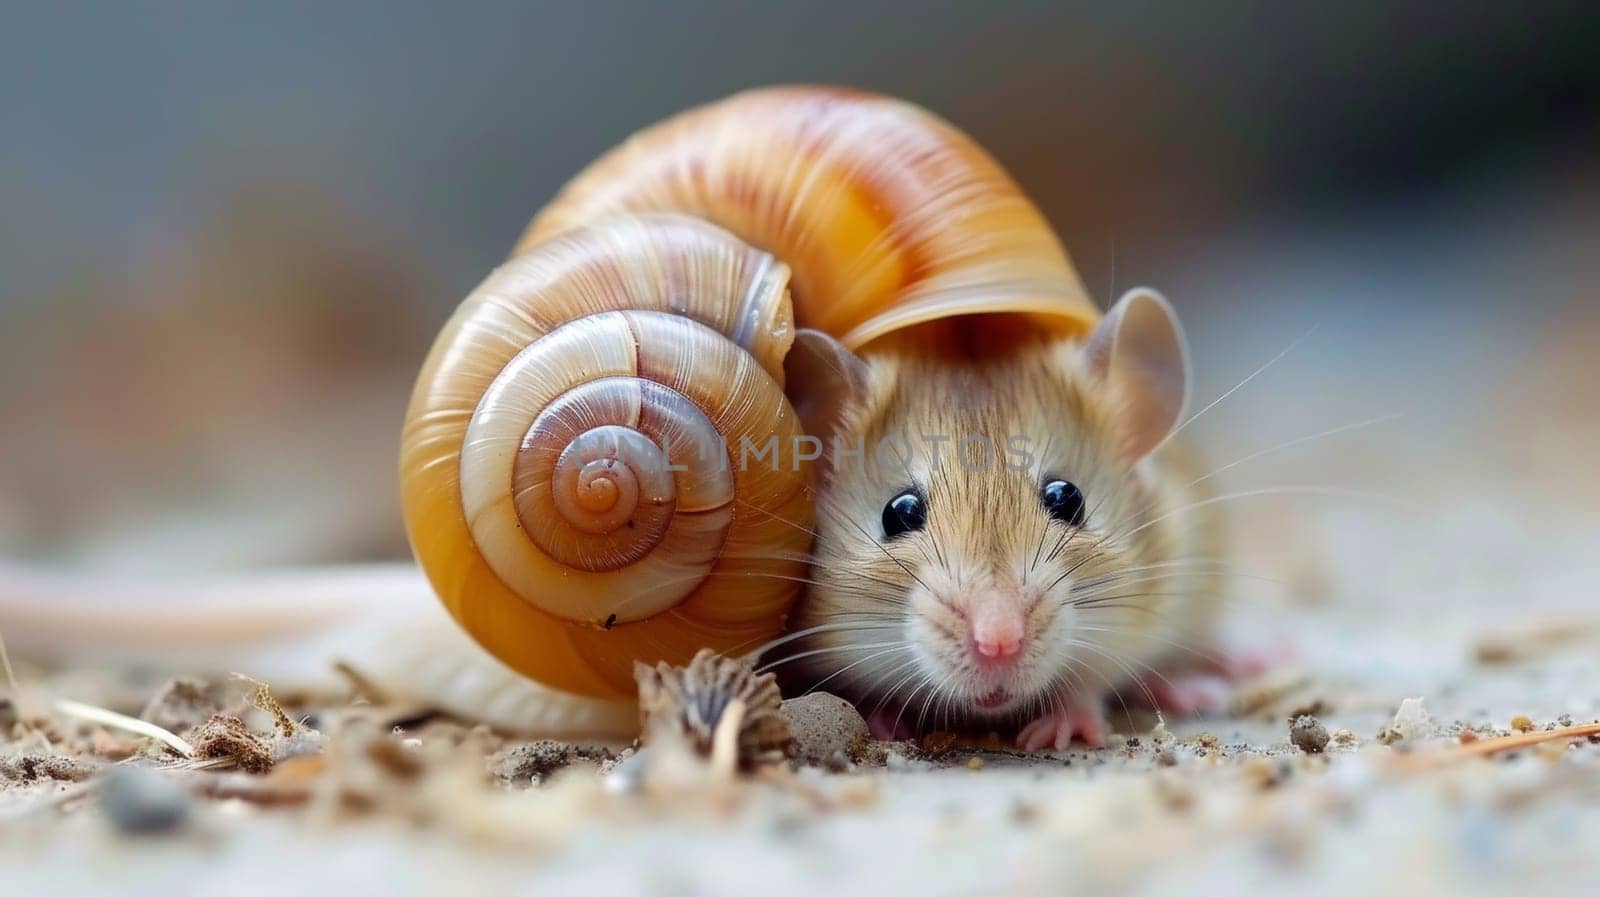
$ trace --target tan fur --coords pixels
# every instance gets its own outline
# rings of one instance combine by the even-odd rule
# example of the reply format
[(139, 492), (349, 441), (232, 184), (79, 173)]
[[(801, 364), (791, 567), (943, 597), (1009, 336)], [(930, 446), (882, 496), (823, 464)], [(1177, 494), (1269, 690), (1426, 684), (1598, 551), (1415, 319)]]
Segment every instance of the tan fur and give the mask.
[[(1077, 343), (1039, 341), (1001, 357), (971, 362), (887, 348), (865, 356), (870, 375), (864, 394), (845, 406), (836, 445), (866, 452), (838, 456), (819, 494), (813, 581), (791, 618), (792, 631), (822, 627), (792, 647), (801, 680), (846, 695), (868, 712), (881, 704), (940, 725), (1017, 718), (1049, 708), (1067, 694), (1097, 696), (1155, 668), (1195, 662), (1209, 650), (1218, 603), (1215, 575), (1191, 575), (1197, 566), (1133, 569), (1219, 557), (1220, 533), (1204, 508), (1161, 517), (1202, 496), (1186, 486), (1196, 474), (1171, 446), (1132, 466), (1119, 455), (1118, 411), (1088, 375)], [(968, 617), (995, 596), (1020, 596), (1025, 606), (1026, 636), (1021, 664), (1002, 674), (988, 673), (972, 661)], [(1090, 515), (1082, 531), (1051, 519), (1038, 498), (1041, 482), (1056, 476), (1078, 484)], [(926, 528), (885, 541), (880, 518), (885, 502), (913, 485), (927, 497)], [(1000, 448), (986, 470), (978, 470), (982, 444), (974, 440), (967, 465), (958, 462), (959, 441), (981, 435)], [(1006, 706), (984, 712), (973, 701), (999, 687), (1013, 696)], [(1035, 460), (1027, 470), (1006, 469), (1004, 460), (1022, 467), (1022, 456), (1004, 453), (1010, 439), (1029, 448)], [(1073, 607), (1069, 601), (1097, 581), (1102, 608)], [(912, 454), (874, 448), (895, 436), (911, 440)], [(953, 441), (936, 447), (920, 437), (946, 435)]]

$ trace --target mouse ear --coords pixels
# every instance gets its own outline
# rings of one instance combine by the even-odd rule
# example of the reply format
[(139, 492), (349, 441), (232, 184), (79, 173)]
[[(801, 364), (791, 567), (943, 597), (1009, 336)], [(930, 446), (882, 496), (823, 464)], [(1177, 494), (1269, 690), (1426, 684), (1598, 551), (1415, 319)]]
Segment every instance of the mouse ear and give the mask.
[(804, 433), (821, 440), (824, 465), (819, 471), (831, 468), (834, 439), (849, 405), (867, 396), (870, 370), (864, 361), (832, 337), (820, 331), (800, 328), (784, 363), (786, 392), (799, 417)]
[(1084, 353), (1089, 370), (1114, 396), (1123, 433), (1125, 457), (1130, 461), (1138, 461), (1159, 446), (1179, 423), (1187, 405), (1191, 377), (1189, 355), (1182, 328), (1170, 304), (1159, 294), (1147, 288), (1136, 288), (1125, 294), (1107, 314), (1090, 338)]

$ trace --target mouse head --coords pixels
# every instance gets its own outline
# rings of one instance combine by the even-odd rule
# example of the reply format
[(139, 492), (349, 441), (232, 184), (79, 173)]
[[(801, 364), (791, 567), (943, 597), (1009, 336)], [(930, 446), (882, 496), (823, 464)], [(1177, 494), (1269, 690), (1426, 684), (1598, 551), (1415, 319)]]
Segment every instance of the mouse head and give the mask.
[[(1093, 678), (1116, 650), (1114, 633), (1148, 625), (1136, 609), (1150, 566), (1166, 559), (1157, 529), (1136, 529), (1155, 518), (1151, 454), (1171, 433), (1187, 402), (1188, 358), (1181, 330), (1168, 304), (1155, 293), (1139, 289), (1118, 302), (1087, 341), (1042, 341), (1004, 357), (957, 361), (898, 351), (857, 357), (821, 334), (803, 333), (789, 363), (790, 386), (808, 433), (828, 435), (820, 488), (812, 581), (790, 628), (818, 628), (797, 645), (807, 681), (853, 698), (863, 709), (902, 707), (913, 716), (997, 718), (1037, 709), (1084, 674)], [(1082, 689), (1104, 687), (1091, 678)]]

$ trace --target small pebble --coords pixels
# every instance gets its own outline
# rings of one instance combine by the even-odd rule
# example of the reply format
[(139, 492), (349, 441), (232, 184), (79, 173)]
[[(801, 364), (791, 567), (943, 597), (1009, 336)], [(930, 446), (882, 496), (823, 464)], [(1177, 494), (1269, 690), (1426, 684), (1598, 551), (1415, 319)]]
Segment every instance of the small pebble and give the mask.
[(1436, 725), (1425, 708), (1422, 698), (1405, 698), (1401, 703), (1390, 725), (1379, 733), (1378, 740), (1384, 744), (1392, 745), (1402, 742), (1417, 741), (1433, 734)]
[(1330, 739), (1329, 733), (1319, 720), (1309, 715), (1302, 715), (1293, 719), (1290, 724), (1290, 741), (1307, 754), (1323, 753)]
[(816, 692), (784, 701), (779, 711), (787, 718), (792, 739), (791, 752), (794, 758), (807, 764), (825, 764), (838, 755), (850, 756), (856, 747), (870, 739), (870, 732), (865, 722), (853, 705), (841, 698), (824, 692)]
[(119, 830), (127, 834), (147, 835), (171, 832), (181, 828), (189, 818), (192, 803), (189, 795), (181, 785), (168, 775), (147, 767), (123, 763), (112, 768), (101, 782), (98, 795), (101, 808), (110, 822)]

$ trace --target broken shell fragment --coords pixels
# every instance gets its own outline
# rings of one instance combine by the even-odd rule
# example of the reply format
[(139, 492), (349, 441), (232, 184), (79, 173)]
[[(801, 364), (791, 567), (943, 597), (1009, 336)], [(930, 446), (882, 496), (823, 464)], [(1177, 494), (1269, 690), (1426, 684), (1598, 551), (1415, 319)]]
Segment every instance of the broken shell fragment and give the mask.
[(729, 659), (707, 649), (699, 651), (687, 666), (636, 664), (642, 732), (646, 744), (666, 739), (680, 740), (695, 753), (710, 760), (714, 766), (747, 771), (761, 765), (781, 761), (791, 741), (788, 720), (780, 711), (781, 696), (773, 673), (757, 675), (751, 662)]

